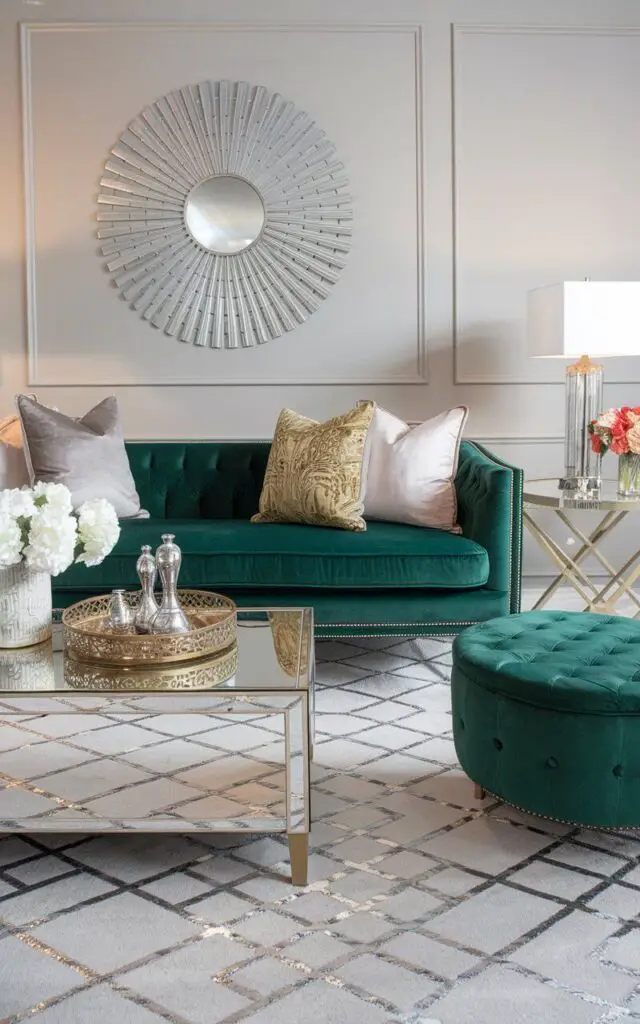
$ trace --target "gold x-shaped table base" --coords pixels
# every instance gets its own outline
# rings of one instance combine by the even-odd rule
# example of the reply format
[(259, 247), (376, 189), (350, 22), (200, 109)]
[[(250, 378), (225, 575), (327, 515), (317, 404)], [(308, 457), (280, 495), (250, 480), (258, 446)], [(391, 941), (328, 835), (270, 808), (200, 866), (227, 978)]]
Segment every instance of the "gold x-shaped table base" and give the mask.
[[(640, 618), (640, 597), (631, 589), (640, 575), (640, 548), (633, 554), (619, 570), (615, 569), (601, 552), (598, 546), (602, 540), (616, 528), (628, 514), (625, 510), (612, 510), (607, 512), (590, 534), (585, 534), (569, 518), (563, 509), (550, 509), (582, 544), (572, 558), (559, 545), (539, 524), (525, 505), (524, 510), (524, 520), (529, 530), (560, 570), (559, 574), (552, 582), (533, 606), (533, 611), (544, 607), (563, 583), (567, 582), (575, 589), (585, 602), (584, 611), (617, 614), (614, 607), (625, 596), (629, 598), (637, 609), (633, 617)], [(608, 578), (604, 586), (596, 585), (580, 566), (588, 556), (593, 556), (606, 571)]]

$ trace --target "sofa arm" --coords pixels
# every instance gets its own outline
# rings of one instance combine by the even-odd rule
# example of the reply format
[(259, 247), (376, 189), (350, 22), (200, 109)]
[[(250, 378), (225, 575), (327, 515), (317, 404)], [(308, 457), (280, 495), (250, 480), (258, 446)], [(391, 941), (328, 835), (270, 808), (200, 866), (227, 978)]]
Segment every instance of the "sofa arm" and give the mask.
[(475, 442), (463, 441), (461, 446), (458, 471), (455, 482), (458, 502), (458, 521), (465, 536), (478, 542), (488, 551), (490, 567), (487, 585), (489, 589), (508, 593), (510, 613), (517, 613), (520, 609), (522, 542), (522, 507), (523, 471), (504, 462)]

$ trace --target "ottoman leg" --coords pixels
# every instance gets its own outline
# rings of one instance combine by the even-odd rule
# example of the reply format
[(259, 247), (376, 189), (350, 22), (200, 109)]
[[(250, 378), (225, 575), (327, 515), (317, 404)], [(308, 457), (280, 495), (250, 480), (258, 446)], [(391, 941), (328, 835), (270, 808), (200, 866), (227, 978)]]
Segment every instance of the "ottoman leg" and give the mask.
[(480, 800), (484, 799), (486, 795), (486, 791), (483, 787), (476, 783), (474, 783), (474, 798)]

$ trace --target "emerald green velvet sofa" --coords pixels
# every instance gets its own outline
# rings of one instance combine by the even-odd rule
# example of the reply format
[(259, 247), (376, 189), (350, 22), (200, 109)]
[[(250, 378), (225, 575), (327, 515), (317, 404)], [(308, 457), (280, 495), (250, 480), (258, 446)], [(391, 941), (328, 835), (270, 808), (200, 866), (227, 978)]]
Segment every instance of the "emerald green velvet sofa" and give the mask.
[(123, 521), (121, 536), (114, 550), (100, 567), (77, 565), (53, 580), (54, 607), (62, 608), (82, 598), (110, 591), (114, 587), (138, 588), (135, 565), (142, 543), (158, 544), (162, 533), (174, 533), (183, 553), (180, 586), (221, 591), (243, 606), (313, 606), (317, 636), (387, 636), (452, 635), (474, 623), (520, 610), (522, 474), (473, 442), (462, 442), (456, 485), (461, 534), (385, 522), (369, 522), (366, 532), (356, 533), (310, 526), (250, 523), (250, 517), (257, 509), (271, 443), (265, 442), (135, 442), (126, 444), (140, 499), (152, 518)]

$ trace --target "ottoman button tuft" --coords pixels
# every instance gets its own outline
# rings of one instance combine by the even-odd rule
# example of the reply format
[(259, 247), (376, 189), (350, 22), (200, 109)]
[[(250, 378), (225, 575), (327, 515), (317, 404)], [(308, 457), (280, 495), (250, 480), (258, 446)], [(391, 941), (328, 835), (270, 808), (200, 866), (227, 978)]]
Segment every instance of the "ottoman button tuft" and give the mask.
[(547, 767), (554, 769), (558, 767), (558, 760), (554, 757), (549, 757), (546, 762)]
[(613, 768), (613, 772), (614, 776), (618, 777), (622, 777), (623, 775), (623, 766), (619, 764)]
[(494, 738), (493, 743), (493, 744), (496, 750), (500, 750), (503, 748), (503, 744), (501, 740), (497, 738)]

